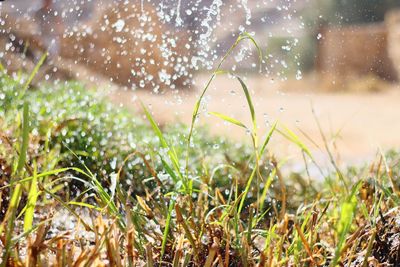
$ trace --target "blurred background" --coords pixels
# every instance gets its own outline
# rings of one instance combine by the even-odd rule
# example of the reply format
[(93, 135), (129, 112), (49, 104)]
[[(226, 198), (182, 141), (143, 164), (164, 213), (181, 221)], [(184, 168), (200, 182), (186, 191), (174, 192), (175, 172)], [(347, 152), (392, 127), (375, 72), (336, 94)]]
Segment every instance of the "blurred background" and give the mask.
[[(34, 83), (46, 82), (57, 83), (72, 79), (86, 83), (89, 89), (101, 90), (111, 101), (140, 113), (138, 98), (148, 105), (161, 125), (177, 121), (190, 123), (194, 104), (213, 71), (238, 37), (245, 32), (254, 38), (258, 46), (247, 40), (240, 43), (227, 58), (222, 67), (243, 77), (252, 93), (260, 123), (260, 133), (264, 133), (276, 119), (293, 130), (302, 137), (321, 161), (325, 161), (323, 140), (317, 121), (321, 124), (326, 140), (333, 148), (337, 157), (354, 164), (372, 157), (381, 149), (398, 148), (400, 144), (400, 87), (400, 10), (400, 2), (395, 0), (223, 0), (144, 0), (138, 1), (84, 0), (63, 1), (59, 0), (7, 0), (0, 3), (0, 61), (10, 74), (17, 75), (21, 71), (31, 72), (47, 50), (49, 54)], [(221, 75), (214, 80), (203, 104), (200, 122), (210, 128), (213, 133), (227, 135), (240, 141), (250, 139), (245, 132), (209, 116), (207, 111), (217, 111), (247, 123), (251, 119), (239, 84), (228, 75)], [(278, 138), (271, 149), (280, 157), (296, 155), (298, 149)], [(259, 49), (262, 53), (262, 62), (259, 61)]]

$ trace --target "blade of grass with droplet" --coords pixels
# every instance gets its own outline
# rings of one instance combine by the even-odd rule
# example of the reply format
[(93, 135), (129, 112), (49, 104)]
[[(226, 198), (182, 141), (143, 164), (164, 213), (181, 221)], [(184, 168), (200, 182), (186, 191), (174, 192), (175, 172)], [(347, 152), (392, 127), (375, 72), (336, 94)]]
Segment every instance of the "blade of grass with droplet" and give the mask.
[(216, 112), (209, 112), (209, 114), (213, 115), (220, 118), (225, 121), (233, 124), (243, 128), (246, 129), (248, 128), (241, 122), (235, 119), (220, 113)]

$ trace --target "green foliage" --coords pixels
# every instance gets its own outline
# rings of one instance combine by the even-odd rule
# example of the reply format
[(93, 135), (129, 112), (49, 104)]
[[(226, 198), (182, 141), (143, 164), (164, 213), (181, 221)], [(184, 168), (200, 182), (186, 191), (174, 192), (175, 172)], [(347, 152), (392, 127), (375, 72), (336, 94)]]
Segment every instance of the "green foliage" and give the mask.
[[(32, 116), (29, 121), (32, 134), (36, 137), (38, 148), (29, 160), (42, 157), (50, 153), (55, 153), (52, 158), (57, 160), (55, 167), (69, 167), (73, 166), (81, 168), (85, 166), (104, 184), (111, 184), (110, 174), (120, 172), (120, 183), (126, 187), (132, 187), (135, 193), (143, 193), (143, 180), (153, 176), (146, 163), (150, 165), (160, 177), (165, 180), (168, 190), (180, 185), (173, 182), (173, 178), (180, 175), (178, 156), (185, 154), (186, 145), (182, 140), (187, 138), (185, 126), (180, 124), (173, 125), (163, 129), (164, 134), (176, 151), (173, 158), (164, 158), (164, 154), (171, 154), (172, 150), (165, 147), (159, 150), (160, 142), (158, 137), (154, 135), (151, 128), (155, 126), (155, 122), (150, 126), (126, 109), (113, 106), (104, 99), (75, 82), (69, 82), (52, 86), (44, 84), (38, 91), (27, 91), (25, 95), (19, 95), (19, 82), (4, 74), (0, 78), (0, 111), (0, 129), (7, 130), (12, 135), (17, 133), (19, 129), (15, 128), (18, 112), (22, 109), (24, 101), (29, 103)], [(201, 179), (204, 173), (210, 171), (221, 164), (246, 161), (253, 151), (245, 144), (233, 144), (222, 137), (211, 137), (205, 128), (193, 131), (193, 143), (200, 154), (194, 150), (190, 151), (189, 162), (191, 170)], [(219, 185), (230, 185), (225, 177), (233, 175), (231, 170), (227, 168), (217, 173), (215, 179)], [(38, 172), (47, 171), (52, 162), (49, 158), (48, 167), (38, 161)], [(70, 185), (82, 190), (82, 183), (73, 180)], [(148, 185), (156, 186), (156, 182), (152, 180), (147, 180)], [(223, 154), (229, 150), (229, 163)], [(143, 156), (128, 156), (139, 151)], [(166, 164), (174, 167), (169, 171), (165, 169)], [(0, 155), (7, 153), (0, 148)], [(213, 153), (217, 145), (219, 153)], [(79, 177), (87, 179), (78, 173), (74, 173)]]

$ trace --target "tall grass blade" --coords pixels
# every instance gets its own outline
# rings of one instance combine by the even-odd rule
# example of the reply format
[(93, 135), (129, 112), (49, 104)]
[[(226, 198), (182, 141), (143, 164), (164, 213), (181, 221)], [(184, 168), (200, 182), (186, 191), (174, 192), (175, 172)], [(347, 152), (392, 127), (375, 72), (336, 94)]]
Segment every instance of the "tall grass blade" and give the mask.
[(33, 180), (32, 180), (28, 196), (28, 201), (24, 217), (24, 232), (26, 232), (32, 228), (34, 213), (38, 196), (37, 181), (37, 167), (35, 163), (34, 165)]
[(163, 235), (161, 252), (160, 259), (161, 257), (161, 260), (164, 255), (167, 242), (170, 226), (171, 222), (172, 214), (175, 204), (175, 200), (171, 200), (171, 202), (169, 206), (168, 214), (164, 231)]
[(256, 48), (258, 53), (259, 58), (259, 62), (260, 70), (261, 71), (263, 55), (262, 50), (258, 44), (252, 36), (247, 32), (243, 32), (239, 38), (240, 38), (240, 41), (243, 40), (247, 39), (251, 41)]
[(28, 148), (29, 140), (29, 106), (28, 102), (25, 102), (23, 108), (23, 113), (22, 134), (22, 143), (19, 156), (17, 168), (16, 172), (19, 174), (22, 170), (25, 164), (26, 160), (26, 156)]
[(240, 214), (243, 208), (246, 197), (250, 189), (252, 182), (257, 171), (257, 169), (255, 166), (248, 180), (244, 191), (243, 194), (242, 198), (241, 198), (238, 210), (238, 214)]
[[(253, 131), (256, 131), (257, 129), (256, 117), (253, 103), (248, 89), (247, 86), (240, 77), (237, 76), (236, 78), (238, 79), (240, 83), (245, 94), (249, 109), (250, 109), (251, 117), (253, 125)], [(254, 133), (255, 135), (255, 132)]]
[(277, 125), (277, 122), (275, 122), (269, 131), (264, 141), (259, 153), (260, 155), (264, 155), (262, 154), (264, 153), (267, 146), (272, 136), (272, 135), (276, 129)]

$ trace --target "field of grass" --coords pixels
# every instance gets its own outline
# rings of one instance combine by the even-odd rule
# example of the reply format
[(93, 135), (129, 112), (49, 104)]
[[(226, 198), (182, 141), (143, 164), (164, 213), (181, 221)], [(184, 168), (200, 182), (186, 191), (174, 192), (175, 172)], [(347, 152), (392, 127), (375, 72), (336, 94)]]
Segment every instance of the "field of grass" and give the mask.
[[(144, 118), (109, 104), (95, 93), (76, 83), (44, 84), (33, 90), (29, 90), (30, 77), (22, 75), (10, 76), (1, 71), (0, 82), (0, 237), (1, 266), (239, 266), (400, 266), (400, 227), (399, 192), (400, 154), (394, 152), (378, 155), (376, 161), (361, 167), (341, 170), (332, 158), (333, 172), (321, 170), (324, 180), (317, 180), (309, 175), (306, 162), (303, 173), (282, 174), (281, 170), (286, 163), (274, 157), (267, 147), (273, 135), (282, 135), (299, 147), (308, 162), (314, 162), (311, 152), (292, 131), (275, 122), (264, 136), (257, 136), (257, 118), (248, 88), (239, 76), (237, 79), (243, 90), (243, 98), (250, 110), (252, 125), (248, 125), (220, 113), (209, 113), (225, 121), (247, 130), (250, 144), (238, 144), (226, 139), (213, 137), (204, 129), (196, 129), (196, 122), (207, 86), (194, 108), (192, 124), (161, 127), (152, 117), (150, 109), (143, 103)], [(211, 75), (210, 84), (216, 75), (226, 74), (219, 68)], [(327, 154), (331, 153), (326, 142)]]

